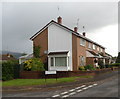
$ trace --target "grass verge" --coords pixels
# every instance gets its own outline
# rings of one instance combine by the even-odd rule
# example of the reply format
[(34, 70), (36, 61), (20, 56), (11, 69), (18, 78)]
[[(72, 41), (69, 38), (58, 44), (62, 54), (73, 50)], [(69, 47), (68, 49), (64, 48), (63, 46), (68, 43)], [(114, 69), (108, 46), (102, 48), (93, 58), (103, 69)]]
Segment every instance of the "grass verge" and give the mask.
[(91, 78), (94, 76), (76, 76), (74, 77), (60, 78), (59, 77), (56, 82), (56, 79), (46, 79), (46, 81), (45, 83), (45, 79), (16, 79), (8, 81), (6, 81), (2, 82), (2, 86), (4, 87), (11, 86), (25, 86), (38, 85), (51, 84), (62, 83), (69, 82), (73, 82), (77, 80), (79, 78)]

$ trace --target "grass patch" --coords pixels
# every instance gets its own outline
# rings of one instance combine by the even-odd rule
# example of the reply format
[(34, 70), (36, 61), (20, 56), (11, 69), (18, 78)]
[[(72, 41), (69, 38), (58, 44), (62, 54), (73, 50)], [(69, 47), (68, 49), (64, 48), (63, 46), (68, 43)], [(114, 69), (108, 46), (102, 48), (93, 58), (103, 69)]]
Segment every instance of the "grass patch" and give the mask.
[(91, 78), (94, 76), (79, 76), (75, 77), (71, 77), (63, 78), (58, 78), (56, 82), (56, 79), (46, 79), (46, 82), (45, 81), (45, 79), (16, 79), (8, 81), (6, 81), (2, 82), (2, 86), (25, 86), (38, 85), (44, 85), (46, 83), (47, 84), (63, 83), (68, 82), (73, 82), (77, 80), (79, 78)]

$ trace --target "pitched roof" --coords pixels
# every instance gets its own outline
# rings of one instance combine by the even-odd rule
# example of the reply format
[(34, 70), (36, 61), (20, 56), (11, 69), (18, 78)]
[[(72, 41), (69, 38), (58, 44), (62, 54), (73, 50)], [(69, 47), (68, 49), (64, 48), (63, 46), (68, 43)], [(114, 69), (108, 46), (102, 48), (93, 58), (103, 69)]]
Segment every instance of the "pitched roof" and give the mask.
[(99, 46), (103, 48), (106, 48), (101, 45), (93, 41), (88, 38), (86, 38), (86, 37), (82, 35), (77, 32), (76, 32), (69, 28), (63, 25), (56, 22), (56, 21), (53, 20), (51, 21), (40, 30), (31, 37), (30, 40), (32, 40), (37, 37), (37, 34), (38, 36), (41, 32), (42, 31), (48, 27), (50, 26), (50, 24), (54, 23), (55, 24), (62, 27), (71, 32), (77, 36), (86, 40)]
[(4, 60), (15, 60), (17, 59), (13, 57), (13, 55), (8, 54), (10, 55), (6, 54), (2, 54), (4, 55), (0, 55), (2, 56), (1, 59)]

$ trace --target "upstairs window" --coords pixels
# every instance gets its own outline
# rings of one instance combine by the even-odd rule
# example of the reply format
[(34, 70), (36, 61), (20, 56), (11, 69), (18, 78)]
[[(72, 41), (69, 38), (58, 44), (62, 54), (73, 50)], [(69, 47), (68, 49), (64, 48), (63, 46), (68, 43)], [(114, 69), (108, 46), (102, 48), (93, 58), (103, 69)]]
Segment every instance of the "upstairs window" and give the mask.
[(103, 50), (104, 49), (100, 48), (100, 52), (103, 52)]
[(97, 48), (97, 51), (99, 51), (99, 45)]
[(90, 41), (88, 44), (88, 48), (92, 49), (90, 48), (92, 47)]
[(85, 46), (86, 42), (85, 40), (81, 38), (80, 41), (80, 45)]
[(93, 44), (93, 48), (95, 51), (95, 44)]

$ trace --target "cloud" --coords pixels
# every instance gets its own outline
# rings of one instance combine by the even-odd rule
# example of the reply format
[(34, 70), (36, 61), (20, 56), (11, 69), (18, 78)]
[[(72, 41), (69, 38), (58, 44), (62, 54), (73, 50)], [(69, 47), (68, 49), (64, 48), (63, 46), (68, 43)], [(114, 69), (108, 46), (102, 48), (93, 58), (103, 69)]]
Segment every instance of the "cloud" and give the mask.
[[(23, 52), (32, 53), (32, 43), (29, 39), (31, 36), (39, 30), (51, 20), (54, 19), (55, 21), (59, 14), (63, 19), (63, 24), (73, 29), (77, 22), (78, 17), (80, 19), (79, 24), (79, 32), (81, 33), (83, 29), (82, 28), (83, 24), (85, 27), (86, 31), (88, 34), (89, 36), (90, 34), (93, 36), (92, 34), (98, 35), (100, 36), (98, 37), (102, 39), (103, 35), (98, 32), (103, 30), (101, 30), (101, 29), (108, 26), (117, 24), (118, 19), (117, 18), (117, 2), (115, 3), (111, 2), (113, 3), (108, 2), (108, 3), (100, 3), (90, 2), (92, 3), (82, 2), (84, 3), (79, 2), (69, 3), (70, 2), (56, 3), (53, 2), (49, 3), (41, 3), (30, 3), (28, 2), (24, 3), (3, 3), (2, 8), (3, 6), (2, 13), (3, 11), (2, 19), (3, 25), (2, 23), (3, 28), (2, 26), (3, 32), (2, 30), (3, 36), (2, 35), (3, 46), (3, 50), (7, 49), (13, 51)], [(112, 49), (113, 47), (107, 45), (108, 48), (109, 46), (110, 54), (117, 55), (112, 53), (113, 52)], [(107, 41), (108, 40), (106, 39), (103, 40), (99, 42), (106, 46), (106, 43), (103, 43)], [(61, 7), (60, 8), (60, 10), (58, 13), (57, 6)], [(110, 37), (110, 38), (111, 39), (116, 39), (116, 35), (114, 38)], [(95, 40), (99, 39), (97, 38), (98, 36), (96, 36)], [(109, 42), (107, 43), (110, 43), (110, 41), (109, 39)], [(117, 33), (116, 31), (115, 36)], [(116, 48), (116, 45), (114, 45), (115, 47)], [(116, 52), (118, 50), (115, 50), (115, 51)], [(110, 34), (113, 35), (113, 33)]]

